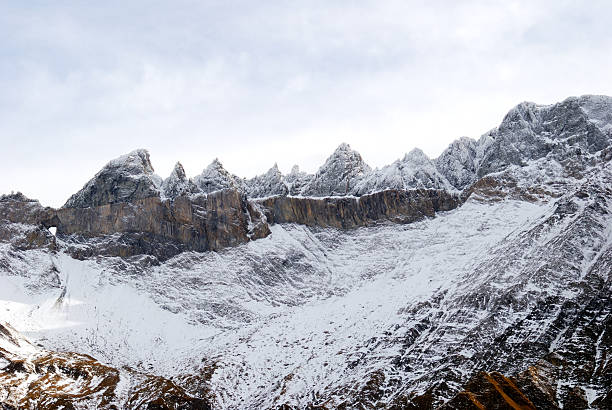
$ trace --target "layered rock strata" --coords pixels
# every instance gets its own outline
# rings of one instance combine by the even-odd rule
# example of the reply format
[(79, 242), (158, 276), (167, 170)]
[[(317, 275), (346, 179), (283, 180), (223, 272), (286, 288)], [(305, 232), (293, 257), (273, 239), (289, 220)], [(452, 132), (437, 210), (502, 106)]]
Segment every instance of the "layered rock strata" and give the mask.
[[(117, 234), (125, 234), (122, 241), (113, 240), (129, 246), (105, 248), (108, 254), (116, 253), (120, 256), (130, 256), (134, 254), (152, 254), (161, 259), (166, 259), (185, 250), (200, 251), (217, 250), (267, 236), (270, 232), (269, 227), (256, 207), (252, 206), (241, 193), (235, 190), (222, 190), (206, 196), (178, 197), (173, 201), (163, 201), (157, 197), (146, 198), (127, 203), (110, 204), (88, 208), (63, 208), (55, 212), (58, 233), (64, 237), (69, 236), (77, 242), (82, 238), (100, 237)], [(83, 256), (89, 256), (87, 250)]]
[(312, 226), (343, 228), (351, 228), (370, 225), (378, 221), (385, 220), (401, 223), (407, 223), (434, 216), (436, 212), (450, 210), (456, 208), (460, 203), (459, 197), (442, 190), (427, 190), (423, 189), (406, 191), (396, 190), (388, 190), (358, 197), (305, 198), (280, 196), (264, 199), (258, 202), (263, 206), (267, 220), (272, 223), (297, 223)]
[(458, 196), (442, 190), (423, 190), (388, 190), (360, 197), (339, 197), (313, 198), (278, 196), (251, 202), (237, 190), (216, 191), (208, 195), (180, 196), (171, 201), (156, 196), (136, 200), (83, 208), (43, 208), (39, 203), (20, 196), (0, 202), (0, 218), (5, 220), (4, 229), (0, 229), (0, 236), (16, 240), (15, 223), (21, 224), (23, 233), (18, 242), (22, 248), (55, 246), (55, 237), (45, 228), (56, 227), (57, 233), (73, 256), (80, 259), (98, 255), (127, 257), (142, 254), (152, 255), (163, 261), (183, 251), (202, 251), (217, 250), (265, 237), (270, 233), (270, 223), (296, 223), (310, 226), (331, 227), (345, 229), (371, 225), (379, 221), (407, 223), (434, 216), (436, 212), (454, 209), (461, 204)]

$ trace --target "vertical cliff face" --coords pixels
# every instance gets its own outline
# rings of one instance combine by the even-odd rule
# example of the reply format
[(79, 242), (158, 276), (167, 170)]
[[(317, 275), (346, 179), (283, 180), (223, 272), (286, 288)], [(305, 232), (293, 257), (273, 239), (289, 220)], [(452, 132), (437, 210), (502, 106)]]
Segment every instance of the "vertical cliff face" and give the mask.
[(450, 210), (456, 208), (460, 203), (459, 197), (442, 190), (422, 190), (405, 191), (395, 190), (388, 190), (362, 196), (358, 198), (353, 197), (309, 198), (285, 197), (279, 196), (265, 199), (258, 202), (263, 206), (267, 220), (272, 223), (297, 223), (310, 226), (331, 227), (344, 229), (370, 225), (382, 221), (390, 221), (400, 223), (407, 223), (434, 216), (436, 212)]
[(162, 259), (166, 259), (184, 250), (202, 251), (217, 250), (267, 236), (270, 230), (258, 210), (249, 204), (245, 196), (236, 190), (223, 190), (211, 194), (191, 197), (180, 196), (171, 201), (163, 201), (157, 197), (151, 197), (128, 202), (111, 204), (86, 208), (62, 208), (56, 212), (58, 234), (64, 236), (72, 235), (83, 238), (121, 234), (138, 238), (133, 247), (120, 252), (126, 254), (153, 253)]
[[(257, 201), (249, 200), (243, 189), (216, 189), (234, 184), (230, 174), (220, 168), (220, 163), (208, 168), (206, 184), (202, 176), (198, 181), (205, 189), (213, 191), (207, 194), (186, 176), (180, 163), (176, 165), (171, 175), (157, 187), (148, 155), (145, 150), (138, 150), (112, 161), (105, 167), (60, 209), (43, 208), (39, 203), (19, 195), (5, 196), (0, 202), (0, 220), (6, 221), (0, 228), (0, 239), (5, 237), (22, 248), (55, 247), (55, 238), (47, 228), (56, 227), (58, 236), (71, 255), (80, 259), (99, 255), (127, 257), (142, 254), (151, 255), (162, 261), (187, 250), (202, 252), (230, 247), (268, 236), (271, 223), (296, 223), (305, 225), (346, 229), (371, 225), (380, 221), (407, 223), (434, 216), (436, 212), (453, 209), (460, 205), (459, 196), (443, 190), (386, 190), (359, 197), (288, 197), (283, 178), (277, 167), (273, 167), (267, 174), (249, 181), (246, 191), (254, 196), (278, 191), (282, 194)], [(353, 167), (355, 156), (344, 147), (336, 157), (350, 162), (349, 166), (342, 161), (343, 170), (352, 175), (363, 166)], [(337, 171), (338, 160), (331, 161), (328, 172)], [(330, 173), (322, 172), (321, 179), (332, 178)], [(342, 172), (338, 181), (349, 181)]]
[[(75, 257), (82, 258), (100, 255), (125, 257), (140, 254), (150, 254), (163, 261), (185, 250), (202, 252), (230, 247), (265, 237), (270, 234), (270, 224), (289, 223), (345, 229), (371, 225), (383, 221), (408, 223), (434, 216), (437, 212), (452, 210), (461, 204), (460, 196), (441, 190), (388, 190), (358, 197), (312, 198), (277, 196), (251, 202), (241, 191), (229, 189), (214, 192), (207, 195), (179, 196), (172, 200), (150, 197), (127, 202), (113, 203), (98, 206), (54, 209), (41, 207), (37, 202), (25, 199), (12, 200), (7, 206), (0, 206), (0, 216), (11, 217), (13, 222), (24, 223), (32, 233), (28, 237), (32, 247), (54, 243), (54, 237), (46, 228), (50, 226), (57, 227), (57, 234)], [(7, 224), (6, 236), (14, 235)]]

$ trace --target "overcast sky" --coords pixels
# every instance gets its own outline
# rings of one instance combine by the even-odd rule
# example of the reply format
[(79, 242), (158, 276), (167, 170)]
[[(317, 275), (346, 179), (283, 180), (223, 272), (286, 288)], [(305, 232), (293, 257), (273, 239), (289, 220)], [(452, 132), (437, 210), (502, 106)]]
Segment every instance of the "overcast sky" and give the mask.
[(109, 160), (137, 148), (148, 148), (157, 173), (165, 178), (179, 159), (190, 177), (197, 174), (217, 156), (230, 172), (247, 178), (264, 172), (276, 162), (284, 173), (295, 164), (313, 173), (340, 142), (348, 142), (374, 167), (388, 164), (417, 146), (434, 159), (453, 140), (461, 136), (477, 137), (499, 124), (505, 113), (522, 100), (548, 104), (572, 95), (612, 93), (612, 1), (330, 1), (106, 1), (92, 2), (0, 1), (0, 194), (19, 190), (47, 205), (59, 206)]

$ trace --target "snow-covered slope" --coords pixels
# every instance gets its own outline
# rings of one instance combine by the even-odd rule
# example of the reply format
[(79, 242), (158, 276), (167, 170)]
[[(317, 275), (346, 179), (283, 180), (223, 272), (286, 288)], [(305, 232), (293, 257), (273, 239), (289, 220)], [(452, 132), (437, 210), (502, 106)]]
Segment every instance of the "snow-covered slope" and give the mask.
[[(368, 382), (371, 372), (388, 368), (398, 376), (398, 370), (390, 366), (400, 354), (401, 345), (392, 343), (385, 351), (380, 349), (412, 327), (404, 321), (405, 311), (428, 301), (436, 292), (453, 287), (488, 250), (519, 226), (537, 218), (544, 210), (537, 206), (517, 203), (506, 203), (494, 210), (478, 204), (473, 204), (432, 221), (399, 228), (392, 226), (361, 230), (347, 238), (337, 238), (339, 245), (329, 256), (335, 263), (327, 264), (335, 271), (333, 277), (345, 277), (344, 291), (323, 300), (314, 300), (258, 322), (238, 332), (215, 337), (215, 347), (203, 343), (196, 349), (202, 357), (214, 357), (219, 368), (212, 380), (221, 407), (235, 407), (243, 403), (250, 408), (270, 408), (286, 403), (300, 407), (326, 402), (334, 408), (348, 397), (340, 392), (345, 389), (355, 389), (354, 395), (359, 396), (358, 387)], [(501, 215), (511, 216), (516, 224), (506, 225)], [(437, 263), (432, 263), (431, 254), (438, 254)], [(453, 250), (447, 249), (447, 243), (453, 243)], [(377, 252), (367, 252), (375, 246)]]
[[(562, 199), (542, 204), (511, 200), (488, 203), (476, 199), (437, 218), (409, 225), (390, 224), (347, 231), (276, 224), (270, 237), (216, 253), (184, 253), (159, 266), (151, 266), (147, 257), (129, 259), (109, 258), (87, 261), (77, 261), (66, 255), (35, 251), (16, 253), (8, 245), (0, 249), (3, 272), (0, 298), (5, 318), (28, 336), (50, 348), (88, 353), (114, 366), (126, 365), (167, 377), (213, 371), (206, 384), (219, 408), (266, 408), (288, 403), (300, 407), (310, 403), (334, 405), (364, 397), (362, 391), (373, 377), (379, 377), (387, 392), (374, 401), (384, 404), (415, 391), (423, 392), (441, 378), (449, 385), (441, 394), (448, 399), (476, 369), (518, 370), (572, 339), (554, 322), (569, 315), (563, 306), (581, 297), (601, 280), (610, 281), (605, 261), (610, 251), (610, 201), (602, 198), (610, 181), (610, 169), (587, 180)], [(521, 360), (505, 363), (498, 339), (509, 332), (515, 333), (509, 346)], [(546, 344), (534, 349), (529, 345), (542, 342), (542, 334), (548, 335)], [(559, 307), (539, 312), (542, 302)], [(603, 385), (589, 381), (584, 387), (599, 389)], [(590, 196), (581, 199), (572, 192), (583, 192)], [(527, 326), (529, 316), (538, 330)]]
[[(217, 253), (184, 253), (159, 266), (149, 266), (146, 257), (129, 260), (110, 258), (93, 261), (77, 261), (62, 253), (54, 255), (41, 251), (16, 254), (7, 246), (0, 248), (0, 257), (5, 268), (0, 297), (6, 320), (30, 337), (57, 349), (87, 353), (115, 366), (128, 365), (169, 375), (177, 360), (189, 357), (233, 357), (238, 339), (254, 332), (253, 343), (269, 344), (267, 333), (275, 333), (284, 343), (271, 345), (259, 354), (294, 355), (308, 347), (308, 357), (317, 351), (320, 361), (328, 360), (327, 349), (341, 349), (338, 345), (329, 347), (317, 339), (305, 345), (298, 341), (321, 326), (319, 337), (325, 337), (324, 329), (341, 339), (360, 329), (373, 335), (386, 324), (377, 313), (365, 322), (362, 310), (369, 316), (381, 302), (380, 294), (388, 298), (380, 314), (385, 316), (407, 303), (420, 301), (444, 283), (456, 278), (458, 272), (447, 270), (452, 266), (471, 265), (475, 258), (514, 229), (546, 211), (539, 206), (515, 201), (493, 206), (474, 203), (440, 218), (411, 225), (386, 225), (347, 232), (276, 225), (270, 237)], [(431, 252), (440, 252), (450, 241), (454, 246), (444, 263), (431, 266), (428, 260)], [(349, 352), (365, 340), (363, 335), (356, 333), (345, 341)], [(280, 368), (259, 377), (283, 378), (285, 366), (278, 360)], [(342, 372), (348, 357), (342, 356), (327, 371)], [(299, 356), (282, 360), (297, 360), (294, 365), (305, 366), (304, 371), (318, 373), (321, 361), (314, 369), (299, 363)], [(335, 321), (345, 333), (342, 337), (328, 321)], [(234, 400), (253, 395), (245, 384), (245, 393)], [(249, 360), (246, 347), (242, 360)], [(165, 351), (163, 358), (156, 355), (157, 351)], [(511, 215), (512, 225), (503, 221)], [(295, 346), (287, 350), (281, 347), (288, 344)], [(220, 384), (219, 392), (227, 388)]]

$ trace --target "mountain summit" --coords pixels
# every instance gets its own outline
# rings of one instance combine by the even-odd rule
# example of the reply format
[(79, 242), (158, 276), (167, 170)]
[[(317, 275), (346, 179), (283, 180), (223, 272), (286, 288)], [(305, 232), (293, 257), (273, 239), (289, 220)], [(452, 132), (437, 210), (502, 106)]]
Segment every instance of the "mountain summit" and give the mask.
[(175, 198), (178, 196), (184, 195), (197, 194), (200, 190), (191, 179), (188, 179), (181, 163), (177, 162), (172, 172), (168, 178), (163, 181), (161, 188), (164, 198)]
[(85, 208), (121, 202), (129, 202), (147, 197), (158, 196), (161, 183), (161, 178), (154, 174), (148, 151), (144, 149), (138, 149), (111, 161), (107, 164), (78, 192), (69, 198), (64, 207), (69, 208)]
[(340, 196), (349, 194), (360, 179), (372, 169), (367, 165), (358, 152), (354, 150), (347, 144), (343, 142), (334, 152), (319, 169), (311, 180), (302, 189), (301, 194), (305, 196)]
[(233, 188), (234, 189), (239, 189), (243, 188), (242, 180), (238, 177), (229, 173), (223, 166), (219, 159), (215, 158), (211, 164), (199, 175), (194, 178), (194, 182), (201, 191), (205, 193), (209, 193), (220, 190)]

